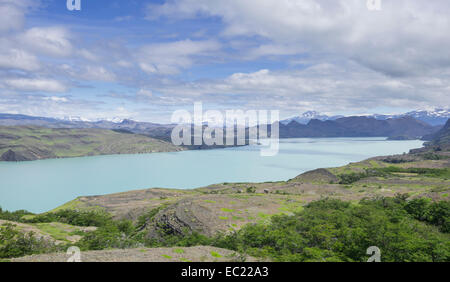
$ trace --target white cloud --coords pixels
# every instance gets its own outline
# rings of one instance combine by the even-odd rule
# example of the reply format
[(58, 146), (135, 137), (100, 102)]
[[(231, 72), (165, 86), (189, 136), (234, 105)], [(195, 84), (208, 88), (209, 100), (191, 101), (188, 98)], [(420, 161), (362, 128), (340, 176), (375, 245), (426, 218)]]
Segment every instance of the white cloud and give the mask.
[(98, 61), (99, 59), (99, 57), (95, 54), (88, 50), (84, 48), (82, 49), (77, 51), (78, 55), (79, 55), (84, 58), (90, 61)]
[(18, 49), (1, 50), (0, 46), (0, 68), (13, 69), (17, 69), (29, 71), (34, 71), (40, 68), (38, 60), (35, 56), (25, 51)]
[(42, 54), (57, 57), (63, 57), (71, 55), (73, 51), (72, 45), (70, 41), (69, 31), (62, 27), (56, 27), (34, 27), (25, 31), (23, 34), (19, 35), (19, 42), (25, 46), (26, 48)]
[(152, 97), (153, 95), (153, 94), (151, 90), (143, 89), (141, 89), (137, 92), (137, 96), (142, 97)]
[(59, 81), (50, 79), (37, 79), (21, 78), (16, 79), (7, 79), (3, 81), (4, 87), (10, 89), (22, 91), (27, 91), (34, 92), (38, 91), (53, 92), (63, 92), (67, 91), (67, 87)]
[[(431, 105), (437, 107), (450, 104), (450, 97), (447, 93), (450, 85), (450, 81), (439, 80), (441, 84), (434, 84), (432, 93), (430, 90), (430, 78), (424, 76), (419, 79), (399, 78), (392, 78), (350, 62), (342, 66), (334, 65), (329, 63), (316, 65), (302, 70), (284, 71), (272, 71), (265, 69), (248, 73), (235, 73), (224, 79), (209, 80), (184, 83), (174, 82), (155, 87), (151, 90), (172, 99), (174, 104), (175, 102), (187, 104), (199, 101), (213, 104), (224, 109), (228, 107), (253, 109), (258, 108), (278, 109), (285, 113), (290, 112), (295, 113), (302, 109), (307, 110), (314, 109), (325, 112), (350, 112), (356, 109), (360, 111), (373, 109), (382, 106), (388, 107), (419, 108)], [(156, 97), (150, 102), (165, 104)]]
[[(229, 37), (244, 36), (259, 36), (273, 41), (268, 45), (262, 46), (253, 51), (255, 55), (278, 54), (291, 54), (298, 47), (297, 53), (329, 54), (352, 59), (373, 69), (393, 76), (416, 75), (426, 71), (437, 71), (450, 67), (450, 49), (441, 47), (450, 45), (448, 33), (450, 29), (450, 7), (447, 0), (423, 1), (401, 0), (383, 1), (382, 11), (372, 12), (367, 9), (365, 0), (236, 0), (171, 0), (162, 5), (150, 5), (147, 11), (149, 19), (157, 19), (161, 17), (176, 18), (192, 18), (204, 16), (219, 16), (226, 26), (222, 34)], [(288, 51), (285, 46), (290, 46)]]
[(61, 102), (65, 103), (69, 101), (68, 99), (64, 97), (51, 96), (49, 97), (43, 97), (44, 100), (56, 102)]
[(100, 81), (104, 81), (111, 82), (116, 80), (116, 78), (115, 74), (109, 71), (105, 68), (101, 66), (88, 66), (85, 68), (85, 72), (80, 75), (83, 79), (87, 80)]
[(156, 74), (176, 74), (182, 69), (192, 66), (196, 57), (202, 57), (207, 56), (220, 49), (220, 44), (215, 41), (192, 41), (188, 39), (186, 40), (166, 43), (152, 44), (141, 47), (137, 54), (136, 59), (139, 63), (140, 68), (147, 73)]
[(22, 0), (0, 0), (0, 33), (5, 32), (16, 30), (20, 30), (23, 26), (25, 21), (25, 15), (29, 8), (37, 5), (40, 1)]

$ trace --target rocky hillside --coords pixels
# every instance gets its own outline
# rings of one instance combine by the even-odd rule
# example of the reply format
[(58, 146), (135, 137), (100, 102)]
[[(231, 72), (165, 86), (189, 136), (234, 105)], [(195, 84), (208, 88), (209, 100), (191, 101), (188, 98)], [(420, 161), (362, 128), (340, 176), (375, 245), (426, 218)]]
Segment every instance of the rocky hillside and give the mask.
[(120, 131), (116, 131), (100, 129), (53, 129), (41, 127), (30, 126), (0, 127), (0, 161), (26, 161), (53, 158), (75, 157), (99, 155), (114, 154), (130, 154), (159, 152), (178, 151), (182, 149), (171, 144), (171, 143), (141, 135)]
[(449, 151), (450, 149), (450, 119), (449, 119), (444, 127), (433, 136), (433, 140), (431, 141), (431, 145), (434, 146), (439, 146), (442, 150)]

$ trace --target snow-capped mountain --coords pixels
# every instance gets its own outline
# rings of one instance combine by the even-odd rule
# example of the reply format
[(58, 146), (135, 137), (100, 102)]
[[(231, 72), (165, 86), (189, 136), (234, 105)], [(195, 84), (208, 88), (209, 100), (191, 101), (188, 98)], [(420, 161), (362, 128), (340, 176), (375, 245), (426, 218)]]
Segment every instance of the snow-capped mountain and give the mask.
[(125, 120), (122, 118), (117, 117), (109, 118), (104, 118), (90, 119), (78, 116), (66, 116), (66, 117), (58, 119), (58, 120), (66, 122), (106, 122), (117, 123), (121, 123)]
[(299, 116), (298, 116), (284, 120), (281, 121), (282, 124), (286, 125), (294, 121), (301, 124), (307, 124), (310, 120), (314, 119), (323, 120), (321, 121), (328, 120), (334, 120), (344, 116), (331, 116), (325, 115), (315, 111), (308, 111)]
[(98, 122), (105, 121), (106, 121), (114, 123), (121, 123), (126, 120), (125, 119), (118, 117), (115, 117), (111, 118), (103, 118), (95, 120)]
[(66, 116), (63, 118), (59, 120), (65, 121), (74, 122), (90, 122), (91, 120), (77, 116)]
[(373, 115), (374, 118), (379, 119), (397, 118), (400, 117), (409, 116), (421, 121), (422, 121), (434, 126), (444, 125), (450, 117), (450, 109), (437, 109), (429, 111), (425, 110), (421, 110), (413, 111), (403, 114), (395, 115)]
[[(376, 119), (383, 120), (402, 117), (409, 116), (434, 126), (444, 125), (450, 117), (450, 109), (436, 109), (431, 111), (423, 110), (412, 111), (407, 113), (402, 114), (386, 115), (375, 114), (366, 116), (371, 117)], [(297, 122), (301, 124), (307, 124), (310, 120), (314, 119), (323, 120), (335, 120), (344, 116), (330, 116), (321, 114), (315, 111), (309, 111), (304, 113), (300, 116), (298, 116), (281, 121), (281, 123), (285, 125), (293, 121)]]
[(432, 125), (441, 125), (445, 124), (450, 117), (450, 109), (437, 109), (433, 111), (416, 111), (410, 112), (404, 115), (406, 115), (411, 116), (417, 119), (428, 123)]

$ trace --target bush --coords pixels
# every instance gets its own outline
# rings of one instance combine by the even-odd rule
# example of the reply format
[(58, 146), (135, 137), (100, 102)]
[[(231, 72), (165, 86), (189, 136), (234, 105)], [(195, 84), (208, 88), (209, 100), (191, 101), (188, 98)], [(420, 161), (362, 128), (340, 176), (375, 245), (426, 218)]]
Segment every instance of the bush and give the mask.
[[(371, 246), (377, 246), (382, 250), (382, 261), (448, 261), (450, 257), (450, 247), (448, 235), (440, 233), (433, 227), (420, 222), (412, 218), (405, 209), (405, 200), (401, 197), (396, 198), (384, 198), (373, 200), (363, 200), (357, 205), (353, 205), (347, 202), (327, 199), (310, 203), (303, 211), (291, 216), (274, 216), (269, 225), (259, 224), (248, 225), (234, 234), (216, 237), (214, 244), (219, 247), (227, 248), (257, 256), (265, 256), (277, 261), (367, 261), (366, 249)], [(437, 218), (441, 218), (445, 213), (440, 205), (436, 210)]]
[(46, 241), (42, 239), (37, 239), (32, 232), (28, 233), (24, 233), (17, 230), (14, 225), (10, 224), (5, 224), (0, 227), (0, 258), (8, 258), (19, 257), (27, 255), (50, 252), (58, 250), (58, 249), (53, 243)]
[(255, 193), (256, 192), (256, 188), (254, 187), (247, 187), (246, 189), (246, 193)]
[(12, 212), (6, 211), (4, 211), (0, 206), (0, 219), (5, 220), (11, 221), (15, 221), (17, 222), (21, 221), (23, 216), (28, 215), (32, 215), (32, 213), (24, 210), (20, 210)]
[(28, 220), (24, 220), (25, 222), (32, 223), (40, 223), (59, 222), (77, 226), (95, 226), (99, 227), (107, 225), (112, 223), (113, 221), (110, 215), (105, 212), (91, 211), (62, 210), (60, 211), (38, 215)]
[(139, 241), (134, 238), (135, 232), (134, 234), (135, 229), (131, 222), (132, 221), (121, 221), (116, 223), (103, 226), (99, 228), (95, 231), (87, 233), (77, 244), (81, 250), (99, 250), (115, 248), (123, 249), (124, 248), (129, 248), (138, 247), (142, 245)]

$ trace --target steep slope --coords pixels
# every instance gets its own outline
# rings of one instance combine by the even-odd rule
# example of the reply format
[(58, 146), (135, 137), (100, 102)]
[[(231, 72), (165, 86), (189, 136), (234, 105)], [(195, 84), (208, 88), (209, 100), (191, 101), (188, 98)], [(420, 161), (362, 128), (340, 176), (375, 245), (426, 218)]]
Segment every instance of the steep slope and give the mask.
[(435, 147), (439, 147), (441, 150), (448, 151), (450, 150), (450, 119), (449, 119), (444, 127), (439, 131), (436, 134), (432, 135), (432, 140), (428, 145)]

